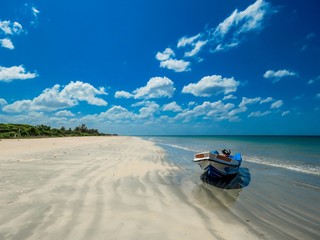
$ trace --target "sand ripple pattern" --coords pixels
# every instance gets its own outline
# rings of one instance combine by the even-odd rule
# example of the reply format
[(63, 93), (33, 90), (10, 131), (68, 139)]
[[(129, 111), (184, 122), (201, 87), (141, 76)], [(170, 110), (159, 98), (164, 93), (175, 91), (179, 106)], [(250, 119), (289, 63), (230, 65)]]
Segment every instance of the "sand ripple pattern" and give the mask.
[[(27, 140), (6, 140), (0, 141), (1, 154), (0, 161), (0, 240), (61, 239), (65, 240), (110, 239), (174, 239), (257, 239), (246, 227), (220, 219), (213, 211), (206, 209), (207, 205), (195, 198), (204, 194), (206, 190), (202, 185), (195, 189), (189, 186), (190, 182), (182, 182), (178, 173), (182, 168), (166, 160), (165, 152), (151, 142), (135, 137), (86, 137), (82, 138), (33, 139)], [(202, 201), (210, 200), (202, 197)]]

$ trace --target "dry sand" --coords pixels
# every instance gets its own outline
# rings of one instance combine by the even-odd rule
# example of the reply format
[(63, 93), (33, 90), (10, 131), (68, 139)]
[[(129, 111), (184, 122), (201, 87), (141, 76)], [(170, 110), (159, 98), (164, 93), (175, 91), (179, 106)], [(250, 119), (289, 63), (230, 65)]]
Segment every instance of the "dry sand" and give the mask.
[(136, 137), (79, 137), (75, 138), (26, 139), (20, 140), (0, 140), (0, 239), (4, 240), (11, 239), (23, 240), (32, 239), (59, 239), (63, 240), (112, 239), (170, 239), (174, 240), (185, 239), (258, 239), (245, 226), (226, 219), (221, 219), (212, 211), (208, 211), (205, 204), (200, 201), (189, 196), (179, 189), (182, 185), (173, 184), (178, 168), (165, 160), (165, 154), (163, 150), (152, 143)]

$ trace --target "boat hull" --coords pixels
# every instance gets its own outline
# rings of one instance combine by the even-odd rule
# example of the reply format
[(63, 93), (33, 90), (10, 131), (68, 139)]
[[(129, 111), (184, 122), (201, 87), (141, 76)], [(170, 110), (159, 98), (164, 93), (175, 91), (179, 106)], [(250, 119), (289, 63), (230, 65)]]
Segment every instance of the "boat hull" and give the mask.
[(234, 156), (225, 157), (220, 155), (216, 152), (202, 152), (204, 153), (200, 153), (196, 154), (193, 161), (199, 164), (199, 165), (208, 175), (212, 177), (219, 178), (236, 175), (239, 171), (240, 166), (242, 161), (241, 156), (239, 153)]

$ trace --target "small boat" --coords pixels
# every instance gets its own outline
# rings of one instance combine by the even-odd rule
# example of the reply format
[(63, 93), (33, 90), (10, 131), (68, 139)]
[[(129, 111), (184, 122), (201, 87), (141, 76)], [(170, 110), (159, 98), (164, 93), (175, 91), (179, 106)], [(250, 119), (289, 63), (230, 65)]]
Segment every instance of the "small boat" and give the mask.
[(193, 162), (198, 163), (200, 166), (208, 175), (209, 176), (217, 178), (221, 178), (225, 177), (234, 176), (238, 173), (242, 160), (240, 152), (234, 155), (230, 155), (230, 149), (227, 154), (223, 155), (219, 154), (219, 152), (217, 151), (211, 151), (198, 153), (194, 155), (194, 157)]

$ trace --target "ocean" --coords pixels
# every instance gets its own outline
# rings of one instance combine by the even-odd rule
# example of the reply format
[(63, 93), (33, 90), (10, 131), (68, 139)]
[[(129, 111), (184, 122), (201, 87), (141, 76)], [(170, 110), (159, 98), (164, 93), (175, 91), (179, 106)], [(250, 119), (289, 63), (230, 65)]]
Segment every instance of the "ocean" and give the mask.
[[(220, 213), (221, 217), (226, 216), (246, 225), (262, 239), (320, 239), (320, 136), (315, 136), (145, 136), (144, 138), (155, 143), (166, 151), (167, 160), (173, 164), (179, 169), (172, 178), (171, 183), (178, 188), (183, 188), (184, 196), (196, 199), (199, 204), (216, 213)], [(202, 171), (198, 165), (192, 162), (193, 155), (198, 152), (212, 150), (218, 150), (220, 153), (222, 149), (230, 149), (233, 154), (240, 152), (243, 160), (238, 176), (230, 182), (219, 182), (205, 181), (202, 175)]]

